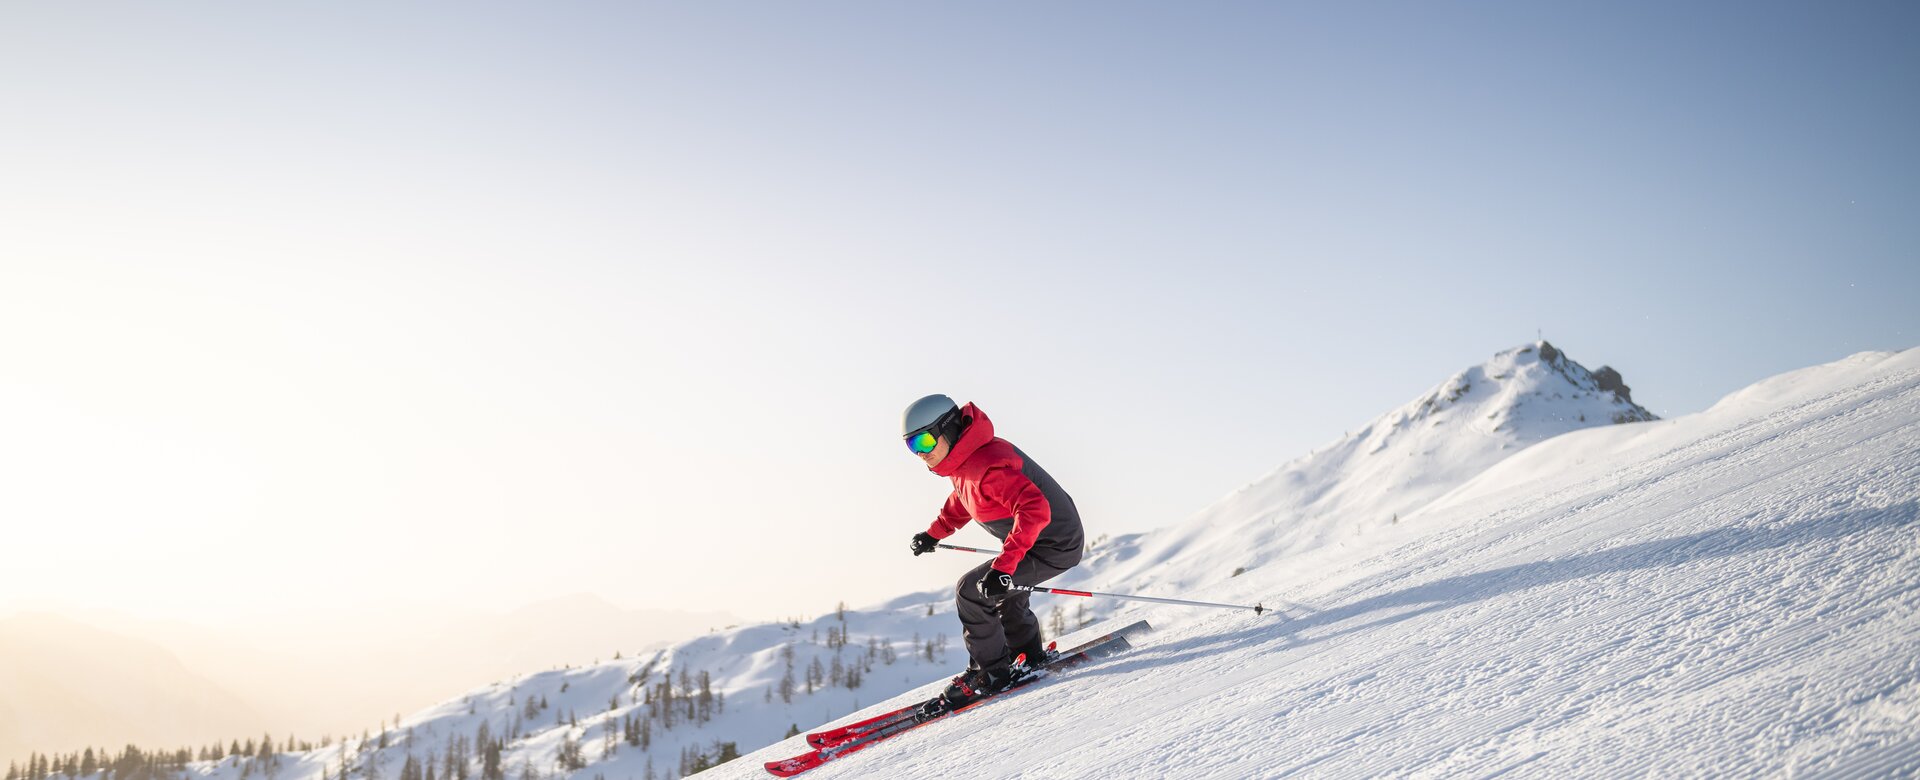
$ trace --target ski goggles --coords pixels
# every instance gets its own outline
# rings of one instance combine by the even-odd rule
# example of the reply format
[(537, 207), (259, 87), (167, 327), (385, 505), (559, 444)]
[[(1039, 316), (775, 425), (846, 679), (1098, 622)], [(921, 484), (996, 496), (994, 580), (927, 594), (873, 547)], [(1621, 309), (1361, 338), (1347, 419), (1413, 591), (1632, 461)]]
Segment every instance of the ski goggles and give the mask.
[(937, 437), (930, 431), (922, 431), (907, 438), (907, 445), (914, 454), (924, 454), (929, 453), (937, 446)]

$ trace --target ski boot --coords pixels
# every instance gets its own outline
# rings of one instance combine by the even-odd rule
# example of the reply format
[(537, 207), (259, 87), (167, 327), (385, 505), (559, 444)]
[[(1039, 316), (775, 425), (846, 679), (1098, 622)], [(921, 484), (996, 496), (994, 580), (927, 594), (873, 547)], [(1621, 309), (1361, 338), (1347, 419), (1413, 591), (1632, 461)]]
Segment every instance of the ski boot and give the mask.
[(942, 694), (920, 706), (919, 715), (922, 720), (948, 713), (1005, 690), (1017, 680), (1011, 667), (995, 668), (970, 668), (953, 679)]
[(1022, 681), (1035, 674), (1054, 658), (1055, 653), (1036, 636), (1031, 643), (1014, 649), (1013, 661), (1010, 668), (1013, 672), (1015, 682)]

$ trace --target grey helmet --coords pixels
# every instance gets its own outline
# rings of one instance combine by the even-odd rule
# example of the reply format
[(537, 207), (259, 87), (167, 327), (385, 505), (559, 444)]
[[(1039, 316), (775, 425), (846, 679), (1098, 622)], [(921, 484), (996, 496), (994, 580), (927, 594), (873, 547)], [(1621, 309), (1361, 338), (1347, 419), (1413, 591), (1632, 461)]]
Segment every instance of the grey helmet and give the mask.
[(947, 436), (951, 440), (958, 431), (960, 418), (959, 408), (951, 398), (943, 394), (934, 394), (922, 398), (912, 403), (904, 412), (902, 426), (902, 438), (910, 437), (920, 432), (930, 430), (937, 436)]

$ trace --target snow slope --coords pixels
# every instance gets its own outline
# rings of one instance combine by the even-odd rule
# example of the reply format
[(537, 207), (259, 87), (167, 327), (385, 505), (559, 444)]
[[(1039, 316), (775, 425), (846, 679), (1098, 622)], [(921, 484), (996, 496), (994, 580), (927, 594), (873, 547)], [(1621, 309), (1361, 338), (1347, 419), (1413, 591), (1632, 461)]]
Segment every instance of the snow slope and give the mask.
[[(1509, 771), (1530, 776), (1909, 776), (1920, 772), (1920, 350), (1868, 354), (1775, 378), (1734, 394), (1710, 411), (1677, 420), (1583, 431), (1555, 438), (1491, 468), (1359, 545), (1324, 547), (1193, 592), (1194, 597), (1241, 602), (1282, 597), (1296, 604), (1283, 619), (1180, 608), (1129, 609), (1160, 626), (1136, 651), (815, 771), (809, 777), (1060, 777), (1488, 776)], [(757, 777), (760, 762), (801, 750), (789, 740), (714, 771), (716, 777)]]

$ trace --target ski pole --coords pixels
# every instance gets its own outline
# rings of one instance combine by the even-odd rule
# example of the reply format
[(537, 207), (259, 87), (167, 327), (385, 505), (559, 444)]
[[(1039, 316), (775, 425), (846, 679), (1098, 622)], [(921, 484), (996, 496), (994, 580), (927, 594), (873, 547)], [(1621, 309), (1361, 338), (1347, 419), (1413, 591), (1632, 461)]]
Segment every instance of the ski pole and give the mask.
[[(1085, 597), (1099, 597), (1148, 602), (1230, 609), (1248, 609), (1254, 611), (1257, 616), (1265, 611), (1263, 606), (1259, 604), (1250, 606), (1123, 594), (1092, 592), (1033, 586), (1013, 585), (1015, 590)], [(959, 551), (998, 555), (1001, 551), (968, 547), (943, 543), (939, 543), (937, 547)]]
[(1098, 597), (1147, 602), (1229, 609), (1246, 609), (1254, 611), (1257, 616), (1265, 611), (1262, 605), (1241, 605), (1134, 595), (1084, 591), (1036, 586), (1029, 586), (1014, 584), (1014, 590), (1084, 597)]
[(959, 551), (996, 555), (1000, 555), (1001, 551), (955, 545), (943, 543), (936, 545), (941, 548)]

